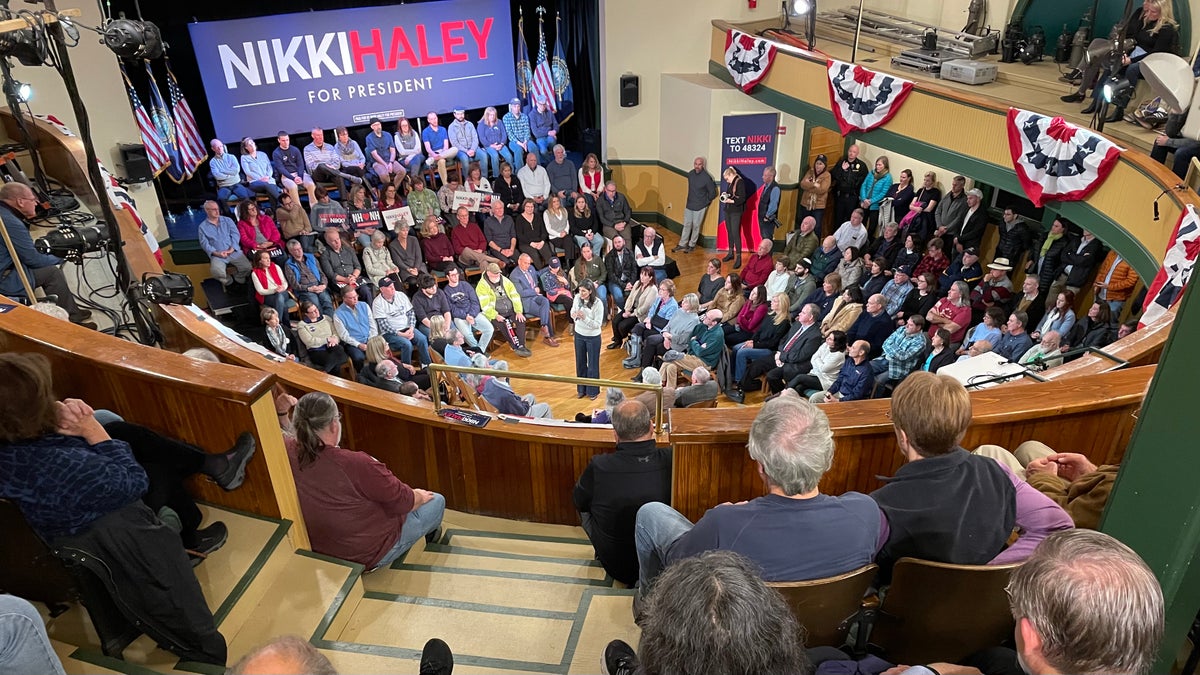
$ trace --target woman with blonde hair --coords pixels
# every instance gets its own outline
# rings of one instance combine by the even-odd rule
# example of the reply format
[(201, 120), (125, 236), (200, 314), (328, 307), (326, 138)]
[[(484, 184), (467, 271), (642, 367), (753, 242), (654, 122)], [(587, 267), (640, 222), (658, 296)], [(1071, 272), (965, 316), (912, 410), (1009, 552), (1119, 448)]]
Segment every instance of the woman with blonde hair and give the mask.
[(370, 245), (364, 248), (362, 252), (362, 257), (365, 273), (371, 281), (377, 285), (385, 277), (392, 277), (394, 281), (400, 282), (400, 270), (393, 258), (390, 250), (386, 247), (387, 241), (387, 236), (384, 232), (376, 230), (370, 237)]
[[(722, 177), (725, 182), (725, 188), (718, 197), (718, 201), (725, 206), (724, 220), (727, 237), (727, 245), (729, 252), (721, 261), (727, 262), (736, 260), (734, 270), (741, 267), (742, 241), (741, 222), (747, 197), (745, 181), (734, 166), (729, 166), (722, 172)], [(755, 248), (748, 228), (745, 236), (750, 248)]]
[(420, 243), (426, 264), (429, 269), (445, 272), (448, 268), (456, 266), (453, 244), (448, 236), (441, 230), (437, 216), (430, 215), (423, 221), (421, 228), (421, 238)]
[(502, 162), (511, 164), (513, 160), (512, 155), (508, 148), (508, 139), (506, 130), (499, 120), (496, 108), (489, 105), (484, 111), (483, 115), (477, 125), (477, 133), (482, 153), (478, 161), (486, 177), (493, 178), (499, 175)]
[(579, 181), (580, 193), (587, 198), (590, 208), (594, 206), (604, 189), (603, 169), (595, 153), (588, 153), (579, 170)]

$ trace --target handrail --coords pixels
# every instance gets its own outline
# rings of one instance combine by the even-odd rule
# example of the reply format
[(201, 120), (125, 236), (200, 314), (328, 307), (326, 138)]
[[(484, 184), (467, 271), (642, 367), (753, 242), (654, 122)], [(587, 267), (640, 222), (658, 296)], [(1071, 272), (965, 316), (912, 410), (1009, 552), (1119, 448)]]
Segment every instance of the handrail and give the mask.
[[(431, 373), (446, 372), (487, 376), (500, 376), (512, 378), (591, 386), (598, 386), (656, 391), (655, 429), (656, 435), (663, 431), (662, 386), (650, 384), (592, 378), (586, 378), (538, 373), (529, 373), (514, 371), (500, 371), (492, 369), (447, 365), (434, 363), (426, 367)], [(437, 377), (431, 377), (431, 391), (435, 412), (441, 410), (441, 400)]]

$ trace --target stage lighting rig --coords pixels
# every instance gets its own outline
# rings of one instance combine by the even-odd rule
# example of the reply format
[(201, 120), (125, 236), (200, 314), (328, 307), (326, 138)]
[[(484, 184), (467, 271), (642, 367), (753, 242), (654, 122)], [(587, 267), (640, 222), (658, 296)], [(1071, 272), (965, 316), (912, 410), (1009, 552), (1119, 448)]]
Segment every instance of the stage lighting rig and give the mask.
[(106, 250), (109, 244), (108, 228), (101, 223), (97, 226), (77, 227), (62, 225), (36, 240), (33, 245), (38, 252), (59, 257), (77, 264), (82, 264), (84, 254)]
[(105, 45), (119, 57), (130, 59), (156, 59), (163, 56), (165, 48), (160, 31), (156, 25), (148, 21), (137, 21), (123, 18), (111, 21), (103, 30), (103, 38)]

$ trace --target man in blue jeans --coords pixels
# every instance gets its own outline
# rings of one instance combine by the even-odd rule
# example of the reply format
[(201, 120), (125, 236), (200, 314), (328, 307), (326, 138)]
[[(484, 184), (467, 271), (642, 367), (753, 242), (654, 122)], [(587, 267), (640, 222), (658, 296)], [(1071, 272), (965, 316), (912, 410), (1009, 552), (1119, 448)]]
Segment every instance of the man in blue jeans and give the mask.
[(44, 622), (35, 608), (23, 599), (12, 595), (0, 594), (0, 673), (42, 673), (48, 675), (66, 675), (49, 641)]
[(411, 302), (405, 294), (396, 292), (393, 279), (385, 277), (379, 282), (380, 292), (372, 304), (372, 312), (376, 321), (379, 334), (384, 337), (392, 351), (399, 352), (402, 362), (410, 363), (415, 346), (422, 366), (427, 366), (431, 363), (427, 337), (416, 328), (415, 312)]
[(870, 497), (853, 491), (838, 496), (822, 495), (817, 485), (832, 463), (834, 444), (828, 418), (819, 407), (787, 392), (763, 406), (749, 430), (749, 454), (756, 462), (768, 494), (744, 503), (719, 505), (709, 510), (695, 525), (665, 503), (652, 502), (642, 506), (636, 517), (635, 538), (640, 574), (639, 594), (645, 594), (658, 573), (673, 562), (711, 550), (732, 550), (755, 561), (767, 582), (813, 580), (844, 573), (869, 564), (887, 533), (880, 510)]

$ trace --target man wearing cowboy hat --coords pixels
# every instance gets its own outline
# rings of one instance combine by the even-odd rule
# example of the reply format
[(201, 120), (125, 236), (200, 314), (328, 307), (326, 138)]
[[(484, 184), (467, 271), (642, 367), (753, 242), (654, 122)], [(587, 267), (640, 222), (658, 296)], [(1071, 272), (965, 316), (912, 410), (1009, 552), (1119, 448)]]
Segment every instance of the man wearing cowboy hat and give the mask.
[(1013, 285), (1007, 274), (1013, 269), (1008, 258), (998, 257), (987, 265), (988, 270), (979, 285), (971, 294), (972, 324), (979, 323), (987, 309), (992, 306), (1006, 307), (1013, 293)]

